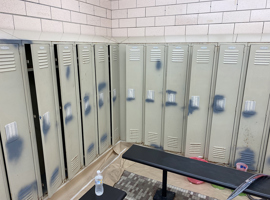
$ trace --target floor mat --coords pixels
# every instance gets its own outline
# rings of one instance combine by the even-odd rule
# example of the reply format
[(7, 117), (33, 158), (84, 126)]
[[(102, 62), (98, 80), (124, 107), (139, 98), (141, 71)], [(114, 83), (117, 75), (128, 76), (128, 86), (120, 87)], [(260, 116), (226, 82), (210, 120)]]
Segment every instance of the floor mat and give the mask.
[[(157, 181), (126, 171), (125, 170), (120, 179), (114, 186), (114, 187), (122, 190), (126, 192), (127, 194), (126, 200), (152, 200), (155, 193), (157, 189), (162, 187), (161, 182)], [(218, 200), (195, 192), (194, 192), (180, 188), (170, 185), (168, 185), (168, 190), (176, 193), (175, 199), (173, 200)]]

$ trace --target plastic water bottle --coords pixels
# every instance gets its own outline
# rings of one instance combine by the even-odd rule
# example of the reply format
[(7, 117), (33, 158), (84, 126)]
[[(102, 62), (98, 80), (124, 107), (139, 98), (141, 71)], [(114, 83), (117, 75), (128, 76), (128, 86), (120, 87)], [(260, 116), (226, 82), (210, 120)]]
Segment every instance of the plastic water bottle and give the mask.
[(101, 196), (102, 195), (104, 191), (103, 186), (103, 176), (101, 174), (100, 170), (97, 171), (97, 176), (95, 178), (95, 193), (97, 196)]

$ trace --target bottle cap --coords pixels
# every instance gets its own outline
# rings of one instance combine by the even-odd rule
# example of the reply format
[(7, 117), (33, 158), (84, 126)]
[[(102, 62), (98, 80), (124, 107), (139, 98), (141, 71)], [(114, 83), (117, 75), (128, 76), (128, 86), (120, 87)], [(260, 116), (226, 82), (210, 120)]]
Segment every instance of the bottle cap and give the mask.
[(97, 174), (100, 174), (101, 173), (99, 169), (97, 172)]

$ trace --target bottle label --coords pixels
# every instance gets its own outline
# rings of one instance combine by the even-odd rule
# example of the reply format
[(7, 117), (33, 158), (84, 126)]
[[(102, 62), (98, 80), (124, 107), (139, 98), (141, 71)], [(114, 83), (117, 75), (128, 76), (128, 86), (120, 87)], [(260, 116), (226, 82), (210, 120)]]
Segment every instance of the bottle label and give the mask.
[(102, 184), (102, 179), (98, 180), (95, 180), (95, 184), (98, 185)]

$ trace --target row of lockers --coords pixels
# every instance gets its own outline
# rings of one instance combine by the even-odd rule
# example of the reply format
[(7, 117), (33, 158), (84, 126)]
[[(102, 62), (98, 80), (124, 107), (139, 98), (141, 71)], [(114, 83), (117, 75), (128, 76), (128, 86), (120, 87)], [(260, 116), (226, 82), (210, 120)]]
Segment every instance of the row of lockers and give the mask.
[(0, 126), (1, 130), (0, 157), (0, 193), (1, 199), (39, 199), (47, 193), (50, 198), (67, 179), (72, 179), (81, 168), (88, 165), (100, 154), (106, 151), (111, 144), (115, 144), (120, 138), (119, 129), (119, 107), (119, 90), (118, 45), (97, 44), (53, 43), (31, 43), (27, 42), (23, 43), (14, 41), (7, 44), (0, 44), (0, 90), (2, 94), (0, 100)]
[(126, 140), (130, 142), (143, 142), (147, 145), (155, 146), (166, 150), (183, 153), (188, 157), (201, 157), (213, 162), (224, 163), (234, 166), (235, 162), (243, 162), (247, 164), (250, 170), (259, 171), (270, 174), (270, 149), (268, 140), (269, 130), (270, 60), (270, 44), (233, 44), (173, 44), (165, 45), (161, 44), (151, 45), (128, 44), (120, 46), (125, 55), (119, 55), (125, 57), (126, 81), (126, 109), (125, 113), (126, 117)]

